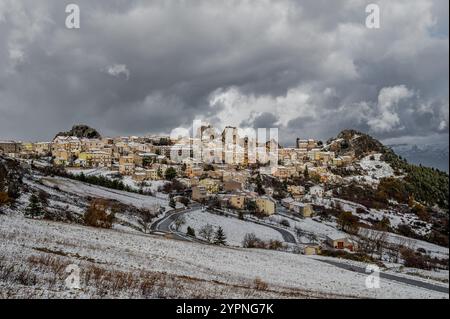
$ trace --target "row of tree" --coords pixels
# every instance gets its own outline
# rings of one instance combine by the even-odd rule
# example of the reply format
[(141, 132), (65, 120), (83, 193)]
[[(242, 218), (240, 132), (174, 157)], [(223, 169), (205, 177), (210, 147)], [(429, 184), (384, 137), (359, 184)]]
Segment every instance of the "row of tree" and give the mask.
[[(215, 229), (211, 224), (207, 224), (201, 227), (198, 233), (199, 236), (206, 241), (215, 245), (227, 245), (227, 238), (225, 233), (222, 227), (220, 226)], [(184, 218), (180, 218), (175, 221), (177, 231), (185, 222)], [(187, 235), (192, 237), (196, 237), (195, 231), (192, 227), (188, 226), (187, 229)]]

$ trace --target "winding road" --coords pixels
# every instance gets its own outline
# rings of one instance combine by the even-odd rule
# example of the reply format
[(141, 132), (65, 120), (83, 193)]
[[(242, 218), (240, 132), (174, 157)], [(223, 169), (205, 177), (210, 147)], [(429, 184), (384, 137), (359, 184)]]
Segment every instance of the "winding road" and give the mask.
[[(412, 279), (404, 277), (391, 274), (380, 272), (378, 277), (385, 279), (402, 283), (434, 291), (449, 294), (449, 288), (447, 287), (436, 285), (426, 282)], [(315, 258), (317, 260), (337, 267), (343, 269), (351, 271), (368, 275), (365, 268), (344, 263), (336, 261), (319, 259)]]
[[(152, 224), (150, 229), (154, 232), (170, 233), (174, 238), (186, 241), (199, 241), (192, 238), (183, 236), (183, 235), (172, 230), (170, 226), (178, 217), (184, 214), (194, 210), (200, 208), (200, 205), (195, 205), (188, 209), (176, 210), (167, 213), (165, 217), (158, 221)], [(295, 244), (297, 243), (294, 235), (290, 232), (282, 228), (260, 222), (250, 221), (247, 222), (253, 222), (272, 229), (279, 232), (282, 236), (285, 242)], [(237, 217), (233, 215), (229, 215), (230, 217), (237, 218)]]
[[(201, 240), (189, 237), (173, 230), (170, 226), (179, 216), (189, 212), (200, 208), (200, 205), (196, 205), (188, 209), (176, 210), (167, 213), (167, 215), (160, 220), (151, 225), (151, 230), (156, 233), (159, 232), (171, 235), (173, 239), (195, 242), (206, 243)], [(380, 272), (380, 278), (414, 286), (425, 289), (448, 294), (449, 292), (449, 288), (422, 281), (386, 273)], [(368, 274), (365, 268), (359, 266), (351, 265), (337, 261), (319, 259), (317, 258), (316, 260), (326, 263), (345, 270), (364, 274)], [(296, 242), (295, 236), (290, 232), (282, 228), (258, 222), (254, 222), (264, 226), (269, 227), (279, 232), (283, 237), (286, 242), (295, 244)], [(247, 221), (251, 223), (255, 221)]]
[(165, 217), (155, 222), (149, 227), (152, 232), (160, 232), (168, 234), (171, 234), (172, 238), (185, 241), (198, 241), (193, 238), (182, 235), (182, 234), (171, 229), (171, 224), (180, 216), (191, 211), (200, 207), (199, 205), (194, 205), (187, 209), (175, 210), (168, 212)]
[(297, 242), (294, 235), (290, 232), (282, 228), (268, 224), (259, 222), (251, 221), (247, 221), (249, 222), (253, 222), (273, 229), (279, 232), (282, 236), (285, 242), (289, 243), (296, 244)]

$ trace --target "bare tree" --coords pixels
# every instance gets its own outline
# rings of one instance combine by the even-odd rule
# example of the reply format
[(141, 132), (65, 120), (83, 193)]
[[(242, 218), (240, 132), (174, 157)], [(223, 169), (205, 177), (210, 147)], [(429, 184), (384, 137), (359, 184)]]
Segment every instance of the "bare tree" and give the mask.
[(180, 230), (181, 226), (185, 224), (186, 223), (186, 219), (185, 219), (184, 215), (180, 215), (182, 216), (178, 216), (174, 223), (175, 226), (175, 230), (178, 231)]
[(299, 240), (300, 241), (303, 236), (306, 236), (306, 232), (301, 229), (302, 228), (296, 227), (295, 226), (295, 230), (297, 237)]
[(397, 244), (393, 244), (390, 246), (394, 246), (393, 249), (395, 252), (395, 262), (399, 262), (401, 258), (402, 253), (405, 249), (407, 250), (414, 251), (416, 245), (416, 241), (413, 239), (401, 236), (395, 236)]
[(383, 253), (387, 246), (387, 241), (388, 235), (386, 232), (369, 229), (363, 229), (365, 228), (359, 230), (358, 237), (355, 238), (358, 244), (358, 250), (365, 253), (369, 255), (373, 258), (376, 253), (382, 258)]
[(316, 234), (310, 232), (309, 234), (308, 232), (306, 236), (311, 243), (314, 243), (318, 242), (318, 239)]
[(149, 230), (153, 220), (158, 214), (159, 209), (159, 205), (155, 205), (147, 209), (140, 209), (138, 213), (138, 222), (140, 226), (141, 226), (144, 233), (148, 233)]
[(201, 228), (199, 232), (199, 235), (207, 241), (211, 243), (214, 236), (214, 229), (212, 225), (208, 224), (207, 224)]
[(140, 226), (141, 226), (144, 233), (146, 233), (149, 231), (151, 223), (154, 217), (154, 216), (150, 210), (145, 209), (141, 209), (139, 212), (139, 217), (138, 222)]

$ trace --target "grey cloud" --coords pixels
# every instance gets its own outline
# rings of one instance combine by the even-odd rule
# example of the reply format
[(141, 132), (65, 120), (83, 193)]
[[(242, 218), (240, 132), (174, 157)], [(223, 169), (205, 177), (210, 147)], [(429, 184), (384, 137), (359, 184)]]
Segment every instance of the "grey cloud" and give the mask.
[[(435, 0), (406, 1), (402, 0), (379, 1), (382, 11), (382, 29), (369, 31), (364, 26), (366, 0), (312, 1), (172, 1), (78, 0), (82, 13), (80, 30), (67, 30), (64, 26), (64, 3), (60, 1), (0, 0), (0, 138), (46, 139), (78, 122), (87, 123), (110, 135), (167, 132), (178, 126), (189, 127), (194, 118), (200, 117), (220, 125), (226, 124), (219, 115), (226, 107), (223, 103), (210, 104), (212, 93), (235, 88), (248, 103), (258, 101), (267, 109), (249, 115), (242, 109), (238, 125), (265, 127), (279, 123), (281, 139), (293, 143), (296, 136), (315, 137), (325, 139), (348, 127), (370, 132), (383, 139), (431, 135), (448, 136), (448, 14), (447, 1)], [(399, 103), (395, 109), (399, 124), (386, 131), (373, 131), (369, 124), (370, 116), (377, 117), (377, 102), (381, 89), (403, 85), (416, 94), (408, 101)], [(279, 103), (279, 109), (291, 111), (286, 122), (286, 114), (271, 113), (269, 103)], [(295, 103), (303, 95), (308, 97)]]
[(277, 127), (277, 123), (279, 119), (276, 115), (272, 113), (265, 112), (263, 113), (258, 115), (253, 118), (254, 119), (243, 121), (240, 126), (244, 127), (263, 128), (272, 128)]

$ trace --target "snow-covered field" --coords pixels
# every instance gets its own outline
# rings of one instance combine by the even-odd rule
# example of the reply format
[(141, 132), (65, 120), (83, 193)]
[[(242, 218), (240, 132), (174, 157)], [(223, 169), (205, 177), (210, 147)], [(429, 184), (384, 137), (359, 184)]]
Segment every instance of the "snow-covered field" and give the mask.
[[(134, 181), (131, 176), (124, 176), (120, 179), (126, 186), (130, 187), (135, 190), (139, 190), (148, 191), (152, 192), (156, 197), (164, 199), (168, 198), (168, 195), (157, 191), (158, 189), (168, 182), (164, 180), (150, 181), (146, 181), (144, 187), (141, 187), (141, 183)], [(79, 175), (82, 173), (87, 176), (101, 176), (109, 178), (112, 178), (113, 175), (117, 174), (117, 172), (112, 171), (107, 168), (94, 168), (90, 169), (80, 168), (66, 168), (66, 171), (70, 173), (75, 175)]]
[(80, 196), (86, 196), (111, 199), (116, 200), (122, 203), (142, 208), (152, 208), (156, 205), (167, 206), (168, 202), (163, 199), (151, 196), (143, 195), (117, 190), (110, 189), (99, 186), (90, 185), (79, 181), (58, 177), (44, 177), (40, 180), (44, 185), (52, 188), (56, 188), (62, 191)]
[(283, 242), (283, 238), (280, 233), (272, 228), (231, 217), (227, 217), (209, 213), (205, 211), (197, 210), (184, 214), (187, 223), (182, 226), (181, 231), (186, 232), (188, 226), (193, 227), (197, 235), (200, 229), (204, 226), (208, 224), (212, 225), (216, 229), (220, 226), (222, 227), (227, 237), (227, 244), (233, 246), (241, 247), (245, 235), (249, 233), (253, 233), (260, 239), (264, 241), (275, 240)]
[[(275, 240), (283, 241), (281, 234), (274, 229), (258, 223), (277, 226), (294, 234), (297, 227), (305, 233), (298, 242), (302, 243), (323, 241), (326, 236), (339, 232), (335, 221), (321, 221), (317, 218), (300, 218), (281, 213), (259, 220), (249, 215), (246, 219), (255, 219), (256, 223), (197, 210), (185, 213), (186, 223), (180, 231), (185, 232), (188, 226), (193, 227), (198, 235), (201, 227), (207, 224), (223, 228), (227, 238), (228, 248), (171, 239), (171, 234), (149, 235), (143, 234), (136, 212), (133, 207), (152, 208), (163, 206), (169, 209), (167, 200), (160, 196), (150, 196), (110, 189), (60, 177), (43, 177), (39, 174), (25, 177), (24, 181), (28, 190), (17, 200), (16, 205), (4, 209), (5, 215), (0, 215), (0, 297), (40, 297), (87, 298), (110, 297), (139, 298), (214, 297), (243, 298), (316, 297), (321, 298), (344, 297), (405, 298), (448, 298), (448, 295), (396, 282), (383, 280), (381, 289), (365, 289), (365, 275), (342, 269), (322, 261), (328, 259), (349, 264), (356, 262), (321, 256), (304, 256), (289, 252), (241, 248), (244, 235), (251, 232), (264, 241)], [(120, 201), (122, 211), (117, 213), (116, 222), (110, 230), (91, 228), (77, 224), (89, 203), (89, 198), (97, 197)], [(27, 219), (23, 217), (30, 193), (39, 189), (49, 194), (48, 210), (64, 216), (69, 212), (77, 218), (53, 219), (60, 221), (68, 221), (74, 224), (51, 221)], [(426, 282), (448, 287), (448, 271), (425, 271), (403, 267), (399, 264), (387, 265), (390, 273)], [(388, 211), (369, 210), (369, 213), (357, 213), (357, 208), (365, 208), (359, 204), (330, 197), (315, 199), (328, 208), (339, 202), (342, 208), (364, 217), (389, 216), (393, 226), (405, 222), (403, 217)], [(432, 256), (448, 258), (449, 252), (447, 248), (389, 233), (388, 242), (424, 249)], [(81, 291), (69, 291), (64, 287), (65, 267), (68, 263), (80, 266), (83, 278)], [(268, 289), (258, 289), (255, 285), (256, 277), (268, 284)], [(101, 170), (94, 170), (85, 174), (103, 174)], [(162, 185), (162, 181), (148, 186), (155, 188)], [(287, 220), (290, 225), (281, 225), (282, 220)], [(129, 181), (127, 177), (124, 181), (128, 186)]]
[[(97, 229), (78, 225), (27, 219), (16, 216), (0, 215), (0, 264), (5, 265), (13, 263), (22, 272), (2, 273), (0, 284), (0, 294), (4, 297), (138, 297), (243, 297), (309, 297), (330, 298), (337, 297), (412, 298), (448, 298), (448, 294), (436, 292), (382, 279), (380, 289), (368, 289), (365, 285), (366, 275), (341, 269), (310, 257), (276, 251), (212, 246), (114, 230)], [(81, 290), (68, 292), (63, 283), (66, 275), (58, 262), (77, 264), (81, 271)], [(253, 283), (257, 277), (268, 285), (267, 289), (257, 290)], [(148, 282), (151, 275), (165, 278)], [(135, 286), (135, 279), (144, 280)]]
[(78, 175), (82, 173), (86, 176), (103, 176), (107, 177), (114, 173), (110, 169), (106, 168), (74, 168), (68, 167), (64, 169), (69, 173), (76, 175)]
[[(313, 234), (320, 240), (325, 240), (327, 235), (340, 234), (346, 237), (346, 234), (342, 232), (337, 230), (334, 223), (330, 223), (320, 222), (314, 220), (310, 218), (306, 218), (302, 219), (279, 215), (277, 214), (269, 217), (269, 220), (279, 223), (283, 220), (287, 220), (289, 223), (291, 228), (295, 230), (297, 228), (302, 230), (303, 232)], [(308, 243), (312, 241), (308, 238), (303, 238), (302, 242)]]

